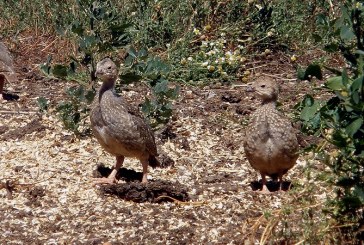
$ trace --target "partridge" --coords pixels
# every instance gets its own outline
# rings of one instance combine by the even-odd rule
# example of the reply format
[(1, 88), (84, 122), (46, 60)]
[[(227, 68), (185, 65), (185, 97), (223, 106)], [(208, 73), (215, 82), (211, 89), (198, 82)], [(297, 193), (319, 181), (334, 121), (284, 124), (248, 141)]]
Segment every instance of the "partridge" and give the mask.
[(299, 146), (295, 132), (290, 121), (276, 109), (276, 103), (278, 96), (278, 85), (271, 77), (264, 77), (256, 81), (253, 85), (253, 89), (262, 102), (258, 109), (252, 114), (251, 121), (246, 131), (244, 146), (244, 150), (247, 158), (251, 166), (261, 174), (263, 187), (262, 189), (263, 193), (268, 191), (266, 184), (266, 176), (270, 176), (273, 180), (279, 179), (279, 190), (282, 190), (282, 178), (285, 173), (295, 165), (298, 155)]
[(113, 171), (107, 178), (96, 179), (96, 183), (112, 183), (116, 182), (115, 176), (117, 172), (121, 167), (125, 157), (131, 157), (139, 159), (142, 165), (143, 171), (142, 183), (147, 183), (147, 174), (149, 165), (154, 168), (160, 165), (157, 159), (157, 150), (155, 142), (154, 134), (151, 128), (137, 109), (131, 107), (123, 97), (115, 93), (114, 88), (118, 73), (118, 70), (114, 62), (110, 58), (106, 58), (97, 63), (96, 72), (96, 76), (103, 82), (94, 101), (93, 108), (90, 115), (91, 125), (93, 133), (98, 141), (105, 151), (115, 156), (116, 160)]
[(3, 89), (5, 81), (12, 82), (16, 81), (17, 80), (17, 76), (14, 70), (13, 63), (12, 59), (8, 50), (6, 46), (0, 40), (0, 96), (1, 94), (0, 99), (1, 101), (3, 97)]

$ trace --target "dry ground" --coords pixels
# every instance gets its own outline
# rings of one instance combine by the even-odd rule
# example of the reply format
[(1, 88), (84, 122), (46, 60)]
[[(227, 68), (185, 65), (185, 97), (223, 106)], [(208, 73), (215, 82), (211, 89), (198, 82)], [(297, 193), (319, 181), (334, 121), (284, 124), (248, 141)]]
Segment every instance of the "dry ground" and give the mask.
[[(110, 167), (114, 162), (114, 158), (104, 152), (94, 138), (88, 137), (79, 139), (63, 129), (61, 123), (53, 113), (39, 114), (36, 100), (38, 96), (44, 96), (54, 103), (62, 97), (66, 82), (44, 78), (36, 67), (46, 59), (46, 54), (52, 52), (51, 42), (42, 42), (26, 37), (18, 44), (20, 50), (15, 53), (16, 68), (20, 75), (19, 84), (6, 84), (6, 90), (20, 96), (19, 101), (6, 101), (0, 105), (0, 181), (4, 187), (0, 190), (0, 244), (101, 244), (107, 242), (114, 244), (242, 244), (248, 241), (257, 242), (264, 231), (254, 226), (266, 210), (280, 210), (282, 204), (292, 197), (286, 192), (263, 195), (252, 190), (251, 182), (261, 178), (248, 164), (245, 158), (242, 145), (244, 126), (259, 102), (252, 95), (245, 93), (245, 86), (215, 85), (203, 88), (183, 87), (180, 98), (175, 105), (175, 114), (167, 132), (157, 134), (159, 145), (175, 162), (173, 166), (162, 169), (150, 169), (150, 184), (169, 186), (177, 192), (184, 193), (186, 201), (179, 201), (169, 198), (156, 202), (155, 198), (145, 198), (141, 202), (127, 201), (114, 195), (103, 194), (100, 188), (92, 185), (92, 178), (97, 165), (101, 163)], [(308, 87), (308, 83), (294, 80), (295, 70), (286, 56), (279, 54), (265, 60), (266, 70), (259, 71), (289, 79), (282, 80), (281, 108), (287, 115), (291, 115), (292, 106), (300, 100)], [(303, 171), (306, 161), (301, 156), (297, 164), (285, 177), (296, 185), (303, 185), (305, 181)], [(144, 88), (133, 87), (130, 91), (124, 91), (123, 95), (136, 103), (142, 99), (136, 91)], [(124, 168), (141, 172), (141, 164), (133, 159), (126, 159)], [(136, 186), (132, 191), (145, 191), (144, 187)], [(14, 188), (11, 200), (6, 189)]]

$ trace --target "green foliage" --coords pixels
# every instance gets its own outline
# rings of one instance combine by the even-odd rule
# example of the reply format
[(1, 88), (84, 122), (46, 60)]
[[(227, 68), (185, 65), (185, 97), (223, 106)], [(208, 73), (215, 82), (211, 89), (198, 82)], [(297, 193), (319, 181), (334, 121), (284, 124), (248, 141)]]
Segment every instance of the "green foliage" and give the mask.
[[(349, 1), (341, 6), (341, 16), (330, 22), (326, 21), (327, 25), (334, 28), (333, 36), (333, 40), (338, 42), (338, 46), (346, 60), (352, 65), (349, 74), (345, 68), (342, 72), (334, 72), (339, 75), (327, 79), (324, 90), (333, 96), (327, 101), (317, 101), (311, 96), (307, 95), (304, 99), (297, 107), (301, 112), (300, 118), (303, 124), (302, 130), (307, 133), (322, 136), (331, 147), (327, 149), (321, 146), (315, 149), (318, 154), (323, 156), (332, 172), (332, 177), (327, 180), (336, 187), (336, 199), (330, 201), (332, 213), (337, 220), (341, 223), (353, 223), (352, 231), (359, 227), (361, 222), (364, 222), (364, 215), (362, 207), (364, 206), (364, 92), (364, 81), (362, 35), (362, 29), (364, 26), (362, 10), (361, 4), (350, 7)], [(321, 19), (325, 17), (320, 16)]]
[(67, 80), (76, 81), (80, 84), (78, 86), (69, 88), (66, 92), (67, 96), (67, 101), (62, 101), (57, 107), (57, 111), (66, 128), (79, 135), (86, 131), (81, 129), (89, 111), (89, 106), (95, 93), (94, 88), (85, 89), (85, 80), (91, 82), (96, 80), (95, 72), (96, 70), (96, 55), (100, 56), (126, 46), (131, 42), (129, 31), (131, 26), (113, 5), (111, 1), (89, 0), (77, 0), (77, 10), (74, 18), (66, 25), (57, 26), (58, 32), (74, 39), (78, 47), (79, 57), (70, 57), (69, 64), (52, 64), (52, 57), (48, 57), (47, 62), (41, 65), (41, 69), (46, 75)]
[(78, 85), (80, 86), (75, 86), (70, 88), (66, 90), (67, 100), (60, 103), (57, 107), (57, 111), (66, 129), (73, 131), (77, 135), (83, 135), (89, 133), (89, 128), (87, 127), (85, 122), (88, 116), (90, 110), (88, 105), (93, 101), (95, 95), (95, 91), (91, 89), (87, 89), (82, 85)]
[[(88, 107), (92, 100), (87, 99), (95, 92), (92, 90), (85, 90), (84, 83), (85, 77), (84, 73), (88, 74), (88, 81), (94, 81), (96, 78), (95, 73), (97, 56), (123, 48), (131, 42), (130, 34), (131, 24), (127, 22), (116, 8), (111, 1), (76, 0), (79, 11), (76, 18), (64, 28), (58, 28), (60, 32), (69, 36), (75, 39), (78, 46), (79, 57), (70, 57), (70, 61), (68, 65), (60, 64), (52, 64), (52, 57), (49, 57), (46, 63), (41, 66), (41, 70), (47, 75), (66, 80), (76, 81), (81, 85), (67, 89), (67, 101), (64, 101), (56, 108), (66, 128), (72, 130), (77, 134), (81, 134), (80, 130), (83, 120), (87, 115), (89, 110)], [(156, 126), (162, 123), (167, 123), (172, 114), (172, 108), (171, 99), (177, 98), (178, 88), (170, 87), (167, 78), (169, 72), (169, 68), (160, 58), (149, 55), (146, 49), (142, 49), (138, 52), (133, 48), (128, 48), (128, 53), (120, 77), (123, 82), (128, 83), (137, 82), (143, 79), (149, 85), (153, 92), (152, 98), (147, 98), (142, 107), (143, 111), (151, 122), (152, 126)]]
[(43, 112), (47, 111), (48, 109), (49, 103), (47, 99), (43, 97), (39, 97), (38, 99), (37, 97), (37, 103), (40, 111)]
[(46, 66), (42, 67), (42, 70), (49, 74), (62, 79), (68, 78), (73, 79), (77, 68), (83, 67), (89, 76), (91, 81), (96, 80), (95, 71), (96, 67), (95, 55), (104, 55), (119, 48), (122, 48), (131, 43), (130, 34), (130, 29), (131, 25), (119, 12), (113, 5), (112, 1), (90, 0), (77, 0), (77, 11), (74, 19), (64, 26), (58, 26), (57, 29), (62, 35), (67, 35), (74, 39), (78, 47), (79, 57), (70, 57), (70, 65), (56, 64), (51, 67), (50, 60), (47, 61)]
[(24, 30), (29, 30), (35, 27), (37, 32), (55, 32), (54, 26), (65, 23), (73, 18), (73, 14), (70, 10), (70, 6), (73, 2), (72, 0), (60, 1), (48, 1), (36, 0), (32, 1), (14, 0), (0, 0), (1, 11), (0, 22), (0, 34), (15, 35)]
[(309, 133), (323, 136), (329, 143), (335, 147), (330, 153), (332, 156), (327, 163), (332, 170), (335, 177), (333, 182), (337, 187), (337, 196), (335, 213), (339, 218), (348, 217), (352, 218), (363, 215), (361, 209), (364, 204), (364, 199), (362, 195), (364, 188), (364, 102), (364, 89), (363, 91), (364, 76), (349, 78), (344, 70), (341, 76), (328, 79), (325, 86), (328, 91), (333, 94), (332, 98), (326, 102), (314, 100), (311, 96), (307, 96), (300, 104), (301, 112), (301, 119), (303, 123), (303, 130)]
[(143, 79), (151, 89), (153, 93), (152, 99), (146, 98), (145, 102), (142, 105), (142, 110), (149, 120), (151, 125), (155, 127), (161, 124), (167, 123), (172, 115), (172, 104), (171, 100), (176, 99), (178, 95), (179, 88), (170, 86), (168, 79), (168, 77), (170, 70), (168, 66), (158, 57), (153, 56), (149, 54), (145, 48), (138, 51), (131, 47), (128, 51), (128, 55), (125, 60), (125, 66), (120, 75), (121, 80), (126, 83), (134, 82)]
[(323, 78), (321, 69), (320, 65), (316, 64), (310, 64), (304, 71), (302, 68), (300, 69), (298, 69), (298, 78), (301, 80), (309, 80), (313, 77), (317, 77), (316, 78), (321, 80)]
[(364, 7), (362, 3), (354, 1), (343, 1), (340, 6), (340, 16), (331, 16), (325, 13), (321, 13), (317, 15), (318, 28), (314, 35), (315, 40), (318, 42), (322, 42), (326, 51), (331, 52), (335, 52), (340, 51), (343, 56), (352, 67), (354, 73), (357, 75), (362, 72), (363, 64), (359, 62), (362, 59), (360, 54), (364, 54), (364, 41), (362, 35), (363, 31), (364, 15), (363, 13)]

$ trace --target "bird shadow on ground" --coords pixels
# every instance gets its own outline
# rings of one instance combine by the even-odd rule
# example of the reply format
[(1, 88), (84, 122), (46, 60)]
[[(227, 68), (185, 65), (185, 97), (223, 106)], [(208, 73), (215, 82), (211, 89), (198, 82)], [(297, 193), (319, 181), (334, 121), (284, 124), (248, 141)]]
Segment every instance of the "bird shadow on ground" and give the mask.
[[(186, 186), (183, 185), (177, 182), (172, 182), (164, 180), (154, 180), (150, 181), (146, 184), (141, 183), (142, 173), (133, 170), (122, 168), (117, 172), (116, 178), (126, 182), (122, 183), (117, 183), (109, 185), (101, 185), (100, 190), (102, 194), (116, 196), (122, 199), (139, 203), (146, 202), (156, 203), (171, 202), (184, 202), (189, 200)], [(111, 173), (112, 169), (99, 164), (93, 173), (93, 177), (107, 177)]]
[(10, 101), (14, 101), (19, 99), (19, 96), (15, 94), (7, 93), (3, 93), (2, 95), (4, 100)]
[[(275, 192), (279, 190), (279, 182), (270, 180), (271, 181), (267, 181), (267, 187), (270, 192)], [(262, 189), (262, 184), (261, 180), (259, 181), (252, 181), (250, 184), (251, 187), (253, 191), (258, 191)], [(282, 185), (282, 189), (283, 191), (287, 191), (293, 188), (293, 186), (291, 182), (289, 181), (283, 181)]]

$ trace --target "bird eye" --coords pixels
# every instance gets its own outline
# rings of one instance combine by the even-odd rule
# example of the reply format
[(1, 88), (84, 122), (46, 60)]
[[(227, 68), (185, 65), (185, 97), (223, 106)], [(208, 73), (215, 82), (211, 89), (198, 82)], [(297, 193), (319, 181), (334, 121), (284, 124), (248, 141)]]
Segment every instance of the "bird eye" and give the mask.
[(112, 67), (110, 66), (106, 69), (111, 70)]
[(261, 85), (261, 88), (265, 88), (267, 86), (265, 85)]

